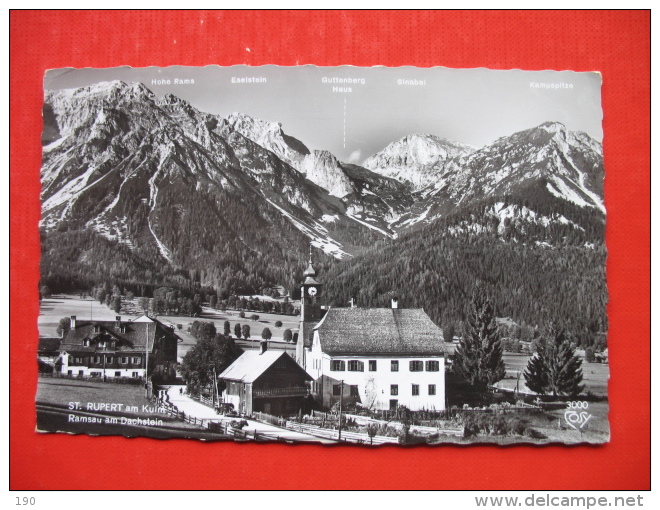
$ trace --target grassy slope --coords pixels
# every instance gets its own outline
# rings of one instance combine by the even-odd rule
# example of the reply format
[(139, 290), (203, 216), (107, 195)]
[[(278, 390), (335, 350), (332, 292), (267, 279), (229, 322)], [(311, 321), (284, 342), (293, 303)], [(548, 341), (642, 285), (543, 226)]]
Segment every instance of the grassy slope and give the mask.
[[(144, 388), (140, 386), (40, 377), (36, 397), (37, 409), (37, 430), (43, 432), (65, 432), (78, 434), (103, 435), (123, 435), (129, 437), (142, 436), (156, 438), (182, 437), (204, 439), (218, 439), (222, 436), (210, 433), (206, 430), (159, 413), (142, 412), (142, 405), (152, 405), (144, 396)], [(68, 415), (73, 412), (68, 410), (68, 402), (79, 402), (84, 410), (88, 403), (117, 403), (134, 406), (138, 406), (139, 412), (93, 412), (95, 416), (119, 418), (123, 417), (162, 420), (162, 426), (138, 426), (118, 424), (69, 422)]]

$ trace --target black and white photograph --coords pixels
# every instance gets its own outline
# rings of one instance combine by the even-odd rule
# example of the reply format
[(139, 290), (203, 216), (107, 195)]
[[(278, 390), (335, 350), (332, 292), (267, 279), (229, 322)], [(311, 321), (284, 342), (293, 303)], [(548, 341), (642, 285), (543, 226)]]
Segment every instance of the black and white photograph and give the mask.
[(41, 192), (37, 432), (222, 441), (305, 443), (336, 445), (548, 444), (607, 443), (610, 439), (608, 392), (609, 376), (601, 74), (594, 72), (388, 67), (173, 66), (167, 67), (48, 70), (44, 78)]

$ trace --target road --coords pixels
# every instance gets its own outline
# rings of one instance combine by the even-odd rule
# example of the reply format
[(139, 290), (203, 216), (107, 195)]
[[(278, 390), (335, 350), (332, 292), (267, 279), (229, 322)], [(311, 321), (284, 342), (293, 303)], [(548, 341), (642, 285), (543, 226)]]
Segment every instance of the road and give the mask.
[[(191, 398), (185, 394), (180, 394), (181, 387), (185, 390), (185, 386), (173, 385), (167, 389), (170, 402), (187, 415), (195, 417), (199, 419), (208, 419), (216, 421), (233, 421), (237, 419), (217, 415), (213, 409)], [(311, 442), (327, 444), (335, 444), (338, 442), (333, 440), (310, 435), (251, 420), (246, 420), (249, 424), (242, 429), (251, 433), (255, 431), (260, 434), (264, 434), (275, 440), (279, 439), (287, 441), (304, 442)]]

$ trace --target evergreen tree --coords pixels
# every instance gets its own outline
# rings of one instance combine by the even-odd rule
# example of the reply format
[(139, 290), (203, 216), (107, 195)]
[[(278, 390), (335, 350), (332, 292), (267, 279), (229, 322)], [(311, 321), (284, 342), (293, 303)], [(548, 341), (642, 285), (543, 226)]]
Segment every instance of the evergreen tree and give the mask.
[(241, 330), (243, 338), (248, 339), (250, 338), (250, 326), (246, 324), (244, 325), (243, 325)]
[(284, 340), (288, 342), (291, 342), (293, 338), (292, 330), (287, 328), (284, 332), (283, 337)]
[(121, 305), (121, 299), (120, 295), (114, 295), (112, 299), (111, 305), (111, 309), (117, 313), (121, 311), (122, 306)]
[(562, 396), (576, 396), (583, 390), (584, 386), (580, 384), (583, 378), (581, 367), (583, 361), (575, 354), (575, 349), (562, 329), (552, 325), (546, 338), (539, 341), (537, 354), (529, 360), (526, 368), (523, 374), (528, 388), (535, 392), (543, 395)]
[(182, 361), (180, 368), (181, 374), (186, 382), (188, 394), (196, 395), (200, 394), (203, 388), (208, 387), (213, 383), (213, 369), (217, 376), (244, 352), (240, 347), (236, 346), (233, 339), (220, 334), (209, 336), (210, 328), (202, 324), (198, 329), (201, 334), (196, 344), (187, 352)]
[(493, 384), (505, 377), (505, 368), (502, 356), (503, 352), (496, 322), (493, 304), (479, 293), (475, 292), (468, 315), (463, 325), (463, 334), (453, 359), (453, 370), (459, 377), (467, 382), (478, 392), (485, 392), (488, 386)]
[(42, 285), (40, 289), (40, 293), (42, 298), (47, 298), (51, 297), (51, 292), (50, 288), (46, 285)]
[(224, 320), (224, 335), (226, 336), (230, 336), (231, 330), (230, 323), (227, 319), (225, 322)]
[(445, 342), (450, 343), (453, 341), (453, 337), (455, 336), (455, 329), (454, 324), (450, 322), (451, 323), (448, 323), (444, 329), (443, 333), (444, 339)]
[(236, 323), (234, 327), (234, 334), (236, 338), (240, 339), (241, 337), (241, 325), (238, 323)]
[(272, 334), (269, 328), (264, 328), (261, 335), (263, 340), (269, 340), (272, 336)]

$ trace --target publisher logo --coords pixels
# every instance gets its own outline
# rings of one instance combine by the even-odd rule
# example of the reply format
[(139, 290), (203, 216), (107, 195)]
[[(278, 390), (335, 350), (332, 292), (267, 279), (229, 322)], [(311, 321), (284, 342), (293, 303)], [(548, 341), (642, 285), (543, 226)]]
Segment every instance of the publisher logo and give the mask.
[(565, 420), (568, 425), (576, 430), (581, 430), (592, 418), (594, 416), (586, 411), (589, 405), (588, 402), (582, 401), (576, 401), (572, 402), (568, 402), (564, 415)]

